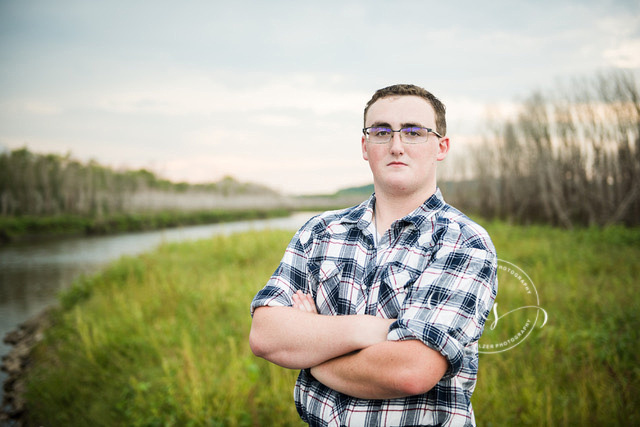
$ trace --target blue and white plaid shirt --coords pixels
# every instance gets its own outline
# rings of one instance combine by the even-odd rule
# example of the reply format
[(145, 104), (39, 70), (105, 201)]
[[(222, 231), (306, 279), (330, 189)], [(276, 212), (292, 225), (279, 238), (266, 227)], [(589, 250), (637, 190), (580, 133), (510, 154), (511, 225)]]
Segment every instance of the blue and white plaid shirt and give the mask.
[(497, 293), (497, 259), (494, 247), (486, 231), (456, 209), (446, 204), (439, 190), (412, 213), (394, 223), (376, 245), (371, 226), (375, 195), (358, 206), (339, 211), (326, 212), (309, 220), (293, 237), (280, 264), (267, 284), (255, 297), (251, 305), (251, 312), (259, 306), (292, 306), (292, 296), (298, 289), (313, 295), (319, 313), (325, 315), (365, 314), (397, 319), (389, 329), (388, 340), (419, 340), (442, 354), (448, 361), (448, 370), (436, 386), (425, 394), (387, 400), (364, 400), (345, 395), (323, 385), (305, 370), (301, 371), (296, 383), (294, 393), (296, 406), (303, 420), (313, 426), (389, 426), (444, 425), (458, 426), (475, 424), (470, 398), (475, 387), (478, 367), (478, 341)]

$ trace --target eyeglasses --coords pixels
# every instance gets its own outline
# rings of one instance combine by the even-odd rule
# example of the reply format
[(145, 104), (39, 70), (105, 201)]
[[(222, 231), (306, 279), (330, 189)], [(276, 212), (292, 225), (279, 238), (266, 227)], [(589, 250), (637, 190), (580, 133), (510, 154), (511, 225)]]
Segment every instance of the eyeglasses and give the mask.
[(397, 130), (394, 130), (388, 127), (373, 126), (375, 127), (368, 127), (363, 129), (366, 141), (375, 144), (384, 144), (390, 142), (394, 132), (399, 132), (401, 141), (406, 144), (414, 144), (425, 143), (428, 139), (430, 133), (432, 133), (439, 138), (443, 137), (433, 129), (421, 127), (408, 127)]

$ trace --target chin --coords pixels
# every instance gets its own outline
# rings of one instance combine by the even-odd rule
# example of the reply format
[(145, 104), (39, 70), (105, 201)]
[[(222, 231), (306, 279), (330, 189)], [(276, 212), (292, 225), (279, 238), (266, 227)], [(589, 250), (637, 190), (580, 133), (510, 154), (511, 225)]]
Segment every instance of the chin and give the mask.
[(411, 186), (410, 186), (405, 182), (395, 182), (391, 181), (393, 182), (388, 182), (383, 186), (390, 192), (401, 194), (410, 193), (411, 191)]

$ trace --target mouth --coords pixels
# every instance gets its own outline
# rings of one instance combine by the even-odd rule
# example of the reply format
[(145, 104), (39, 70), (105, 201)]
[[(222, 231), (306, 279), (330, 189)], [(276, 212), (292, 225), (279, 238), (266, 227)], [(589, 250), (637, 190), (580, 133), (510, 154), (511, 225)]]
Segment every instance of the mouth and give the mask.
[(395, 162), (391, 162), (386, 166), (396, 167), (403, 166), (407, 166), (407, 164), (402, 162), (394, 161)]

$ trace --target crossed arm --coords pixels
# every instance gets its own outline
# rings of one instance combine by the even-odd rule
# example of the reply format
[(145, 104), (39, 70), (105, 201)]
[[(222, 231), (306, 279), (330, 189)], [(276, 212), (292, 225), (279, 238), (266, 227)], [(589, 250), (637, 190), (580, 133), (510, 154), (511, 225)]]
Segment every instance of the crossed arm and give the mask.
[(395, 320), (366, 315), (324, 316), (317, 313), (313, 299), (299, 291), (293, 297), (294, 307), (260, 307), (255, 310), (250, 335), (250, 345), (255, 354), (281, 366), (294, 369), (311, 368), (312, 375), (323, 384), (337, 391), (362, 399), (388, 399), (424, 393), (432, 388), (443, 376), (448, 366), (447, 359), (418, 340), (386, 341), (388, 328)]

